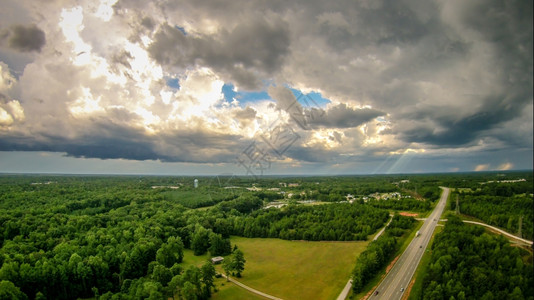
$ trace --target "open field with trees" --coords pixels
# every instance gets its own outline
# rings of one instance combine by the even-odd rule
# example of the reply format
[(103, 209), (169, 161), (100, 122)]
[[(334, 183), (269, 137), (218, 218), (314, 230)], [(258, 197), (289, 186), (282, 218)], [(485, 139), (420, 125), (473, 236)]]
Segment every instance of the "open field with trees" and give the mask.
[[(520, 200), (506, 202), (504, 212), (498, 200), (488, 207), (513, 219), (519, 214), (524, 215), (523, 233), (528, 235), (529, 215), (523, 210), (532, 198), (532, 178), (529, 174), (509, 172), (506, 176), (482, 174), (478, 177), (469, 174), (311, 177), (266, 177), (256, 181), (248, 177), (222, 178), (199, 178), (199, 186), (195, 189), (192, 177), (125, 176), (0, 175), (0, 285), (11, 299), (64, 299), (87, 298), (114, 299), (211, 298), (220, 289), (219, 299), (230, 299), (237, 287), (218, 278), (207, 259), (214, 256), (229, 256), (237, 245), (243, 255), (233, 252), (232, 257), (242, 257), (246, 264), (234, 263), (228, 272), (242, 275), (241, 281), (259, 290), (288, 299), (297, 299), (303, 295), (318, 299), (328, 299), (336, 296), (351, 275), (356, 276), (356, 269), (361, 267), (362, 286), (393, 257), (389, 254), (398, 250), (393, 241), (407, 234), (413, 229), (397, 215), (383, 238), (389, 241), (369, 243), (369, 238), (385, 225), (389, 214), (398, 211), (415, 211), (424, 213), (430, 210), (440, 186), (456, 186), (463, 189), (466, 205), (471, 195), (473, 203), (481, 199), (477, 193), (493, 191), (492, 197), (506, 197)], [(236, 297), (247, 298), (248, 292), (238, 291)], [(273, 202), (283, 205), (278, 208), (264, 206)], [(503, 190), (499, 184), (511, 185)]]
[[(306, 225), (331, 229), (333, 234), (325, 239), (345, 239), (344, 231), (363, 240), (383, 224), (387, 216), (387, 211), (369, 206), (333, 203), (326, 206), (317, 206), (315, 215), (312, 208), (295, 204), (279, 209), (262, 210), (263, 203), (274, 199), (271, 193), (247, 190), (236, 197), (232, 194), (207, 210), (196, 210), (185, 207), (186, 203), (194, 200), (197, 192), (201, 203), (207, 192), (207, 187), (195, 189), (191, 186), (192, 178), (187, 178), (182, 182), (174, 178), (161, 177), (87, 176), (0, 176), (0, 222), (2, 226), (0, 233), (0, 281), (20, 299), (40, 297), (59, 299), (86, 298), (98, 296), (104, 299), (121, 298), (126, 299), (174, 297), (186, 297), (209, 298), (214, 291), (213, 275), (205, 263), (207, 256), (228, 255), (231, 251), (230, 234), (252, 232), (256, 225), (264, 226), (262, 219), (264, 213), (277, 220), (277, 229), (281, 232), (300, 232), (296, 225), (304, 219)], [(339, 229), (334, 221), (341, 216), (351, 219), (350, 226)], [(167, 196), (179, 188), (186, 197), (183, 201)], [(254, 253), (250, 261), (245, 250), (245, 258), (252, 267), (243, 270), (252, 272), (255, 262)], [(202, 261), (191, 260), (184, 255), (191, 252)], [(340, 250), (329, 252), (334, 256), (347, 245), (341, 243)], [(311, 239), (312, 236), (296, 236), (303, 239)], [(359, 252), (352, 251), (351, 260)], [(383, 216), (375, 221), (372, 215)], [(214, 190), (221, 193), (221, 186)]]
[(334, 299), (343, 288), (350, 276), (351, 271), (359, 254), (366, 249), (368, 242), (324, 242), (286, 241), (278, 239), (232, 237), (231, 241), (246, 253), (246, 269), (240, 281), (256, 289), (283, 299)]

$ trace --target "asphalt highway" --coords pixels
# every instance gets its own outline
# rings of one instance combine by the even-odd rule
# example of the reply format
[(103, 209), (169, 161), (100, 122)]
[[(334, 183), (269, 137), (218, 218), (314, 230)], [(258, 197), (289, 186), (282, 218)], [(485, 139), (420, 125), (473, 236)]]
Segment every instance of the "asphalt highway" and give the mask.
[(449, 192), (448, 188), (442, 187), (443, 191), (440, 200), (433, 211), (419, 230), (420, 235), (415, 237), (387, 275), (373, 293), (369, 299), (381, 299), (388, 300), (401, 299), (423, 255), (427, 247), (431, 237), (445, 207)]

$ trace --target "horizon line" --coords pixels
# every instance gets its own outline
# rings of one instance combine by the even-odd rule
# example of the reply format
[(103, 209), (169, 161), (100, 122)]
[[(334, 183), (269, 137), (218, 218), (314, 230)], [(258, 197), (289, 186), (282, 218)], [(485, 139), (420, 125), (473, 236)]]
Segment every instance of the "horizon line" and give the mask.
[(166, 177), (205, 177), (224, 176), (247, 177), (251, 177), (256, 179), (260, 179), (264, 177), (324, 177), (347, 176), (371, 176), (406, 175), (421, 175), (444, 174), (470, 174), (511, 173), (534, 172), (534, 169), (513, 169), (511, 170), (495, 170), (473, 171), (443, 171), (421, 172), (409, 172), (387, 173), (347, 173), (329, 174), (325, 173), (311, 174), (265, 174), (260, 176), (256, 176), (244, 174), (236, 174), (231, 172), (214, 174), (181, 174), (149, 173), (73, 173), (51, 172), (0, 172), (0, 176), (33, 176), (113, 176), (143, 176)]

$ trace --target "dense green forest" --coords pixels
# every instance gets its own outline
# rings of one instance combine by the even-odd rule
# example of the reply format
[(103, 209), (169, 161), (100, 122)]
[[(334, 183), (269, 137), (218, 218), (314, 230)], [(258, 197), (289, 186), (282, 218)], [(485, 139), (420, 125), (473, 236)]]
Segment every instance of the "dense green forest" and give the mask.
[(299, 206), (291, 205), (283, 209), (269, 209), (256, 211), (249, 216), (234, 219), (233, 234), (246, 237), (268, 237), (292, 240), (326, 240), (335, 241), (366, 240), (368, 236), (383, 226), (389, 215), (388, 211), (379, 209), (369, 206), (358, 204), (342, 203), (338, 204), (309, 206)]
[(488, 224), (499, 227), (513, 234), (519, 234), (519, 223), (522, 218), (521, 237), (533, 240), (534, 218), (533, 182), (525, 180), (514, 182), (479, 182), (473, 183), (467, 187), (458, 189), (452, 196), (451, 207), (452, 211), (456, 209), (456, 197), (458, 197), (459, 207), (459, 211), (463, 214), (473, 216)]
[(443, 231), (436, 235), (432, 248), (431, 261), (424, 279), (423, 299), (534, 299), (534, 278), (532, 261), (526, 264), (522, 258), (522, 249), (510, 245), (509, 241), (503, 237), (486, 233), (482, 227), (467, 225), (454, 215), (450, 215)]
[[(132, 178), (82, 178), (56, 177), (52, 181), (34, 182), (37, 178), (30, 179), (23, 177), (11, 182), (13, 178), (4, 178), (1, 196), (0, 220), (2, 224), (0, 258), (0, 279), (3, 284), (14, 289), (13, 299), (37, 298), (56, 299), (70, 299), (105, 294), (104, 298), (118, 295), (124, 299), (139, 299), (144, 298), (159, 299), (176, 294), (180, 287), (194, 284), (197, 288), (187, 291), (202, 300), (210, 296), (210, 263), (201, 269), (189, 268), (183, 271), (180, 264), (184, 247), (191, 247), (191, 238), (202, 228), (194, 222), (188, 222), (186, 211), (182, 206), (167, 202), (158, 194)], [(210, 231), (208, 237), (214, 240), (220, 237)]]
[[(228, 255), (231, 251), (229, 235), (278, 237), (286, 239), (323, 240), (352, 240), (365, 239), (383, 225), (389, 216), (386, 210), (361, 204), (335, 203), (327, 205), (311, 206), (292, 204), (280, 209), (261, 209), (264, 203), (281, 199), (284, 195), (266, 190), (269, 186), (280, 186), (278, 178), (256, 183), (236, 178), (231, 185), (240, 186), (239, 190), (219, 185), (192, 187), (192, 178), (91, 176), (0, 176), (0, 284), (12, 299), (69, 299), (92, 297), (99, 294), (102, 299), (160, 299), (173, 296), (206, 299), (213, 290), (211, 285), (213, 273), (208, 264), (201, 268), (185, 267), (181, 264), (184, 249), (192, 249), (195, 254)], [(301, 191), (306, 184), (318, 188), (315, 182), (302, 181), (288, 191)], [(199, 210), (187, 208), (205, 206), (202, 199), (213, 199), (210, 209)], [(263, 185), (263, 190), (249, 191), (244, 188)], [(177, 190), (188, 197), (177, 198)], [(193, 204), (195, 197), (199, 199), (200, 205)]]
[[(531, 181), (509, 183), (512, 195), (495, 184), (480, 185), (480, 182), (495, 181), (496, 175), (437, 175), (352, 176), (322, 177), (267, 177), (257, 180), (247, 177), (199, 177), (199, 187), (195, 188), (191, 177), (121, 176), (1, 175), (0, 183), (0, 296), (9, 299), (65, 299), (88, 298), (98, 295), (102, 299), (159, 299), (170, 297), (193, 299), (207, 299), (214, 292), (212, 284), (214, 273), (207, 262), (203, 267), (185, 266), (182, 262), (184, 249), (191, 249), (195, 255), (229, 255), (234, 247), (230, 243), (230, 236), (267, 237), (294, 240), (365, 240), (385, 224), (391, 211), (401, 210), (424, 212), (431, 209), (435, 200), (439, 198), (439, 186), (460, 185), (466, 188), (461, 197), (476, 196), (488, 189), (500, 190), (491, 196), (531, 200)], [(398, 248), (397, 238), (411, 231), (412, 221), (396, 216), (380, 242), (373, 243), (359, 261), (362, 285), (388, 261), (390, 253)], [(280, 208), (263, 208), (272, 202), (285, 204)], [(524, 215), (523, 234), (529, 234), (526, 228), (529, 217)], [(510, 173), (505, 178), (515, 178), (529, 175)], [(509, 208), (506, 213), (523, 213)], [(379, 261), (365, 259), (379, 255)], [(347, 203), (349, 193), (353, 198), (353, 203)], [(522, 201), (512, 207), (523, 207)]]

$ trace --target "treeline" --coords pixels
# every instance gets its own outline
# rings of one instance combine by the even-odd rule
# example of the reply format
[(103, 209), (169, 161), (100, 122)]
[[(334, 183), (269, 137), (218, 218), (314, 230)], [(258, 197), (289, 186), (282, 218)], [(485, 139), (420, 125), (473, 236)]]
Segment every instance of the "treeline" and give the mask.
[(167, 200), (173, 201), (188, 208), (197, 208), (213, 206), (220, 203), (224, 206), (231, 209), (231, 206), (237, 206), (236, 209), (240, 211), (249, 210), (238, 207), (245, 201), (253, 199), (255, 202), (253, 209), (261, 208), (264, 202), (269, 202), (282, 199), (285, 197), (280, 193), (269, 191), (264, 191), (252, 192), (241, 189), (227, 189), (216, 187), (212, 189), (204, 188), (197, 188), (199, 189), (165, 191), (162, 193)]
[(522, 225), (521, 227), (522, 237), (533, 240), (534, 218), (534, 201), (531, 195), (526, 196), (522, 194), (511, 196), (503, 196), (483, 194), (480, 190), (477, 192), (462, 192), (452, 195), (451, 208), (452, 210), (456, 209), (456, 196), (459, 196), (459, 207), (462, 214), (473, 216), (483, 221), (488, 224), (501, 228), (513, 234), (518, 234), (519, 230), (519, 223), (522, 218)]
[(225, 193), (219, 193), (212, 195), (207, 192), (202, 192), (194, 190), (188, 191), (178, 190), (180, 191), (176, 191), (166, 191), (162, 193), (167, 200), (174, 201), (186, 207), (191, 208), (195, 208), (206, 207), (214, 205), (220, 202), (235, 199), (237, 196), (229, 192), (225, 191)]
[(378, 200), (373, 199), (369, 199), (366, 203), (371, 206), (383, 209), (398, 210), (404, 210), (417, 211), (422, 212), (430, 210), (431, 206), (431, 202), (424, 200), (419, 200), (412, 198), (402, 198), (400, 199)]
[(524, 194), (528, 195), (533, 193), (533, 183), (531, 180), (530, 182), (525, 180), (511, 183), (503, 182), (492, 182), (483, 184), (479, 184), (479, 186), (473, 189), (473, 195), (488, 195), (495, 196), (510, 197), (516, 195), (520, 195)]
[[(496, 195), (502, 192), (507, 193), (506, 190), (511, 189), (513, 194), (528, 193), (532, 193), (534, 182), (533, 183), (534, 175), (532, 172), (519, 171), (510, 171), (506, 172), (479, 172), (473, 173), (441, 175), (440, 178), (440, 185), (455, 188), (469, 188), (474, 191), (480, 189), (486, 190), (483, 194), (489, 194), (487, 190), (500, 190), (499, 192), (490, 194)], [(506, 196), (508, 195), (502, 194), (500, 196)]]
[(532, 262), (525, 262), (522, 258), (521, 248), (512, 247), (507, 239), (501, 236), (487, 234), (482, 227), (466, 225), (458, 217), (451, 215), (442, 232), (436, 235), (432, 248), (432, 256), (423, 284), (422, 299), (534, 299), (534, 278)]
[[(398, 192), (399, 190), (396, 185), (382, 179), (374, 178), (374, 181), (369, 182), (368, 178), (356, 178), (351, 181), (342, 182), (338, 182), (331, 184), (323, 184), (318, 187), (312, 187), (314, 192), (304, 198), (328, 202), (337, 202), (346, 200), (346, 195), (349, 194), (361, 196), (366, 196), (375, 193), (383, 193)], [(347, 178), (341, 178), (347, 180)]]
[(336, 204), (310, 206), (296, 205), (290, 205), (281, 209), (270, 209), (254, 211), (251, 215), (232, 219), (233, 225), (232, 234), (247, 237), (262, 237), (279, 238), (289, 240), (306, 240), (317, 241), (321, 240), (338, 241), (366, 240), (368, 236), (383, 226), (388, 217), (387, 211), (360, 204), (334, 203)]
[(400, 185), (403, 191), (407, 190), (412, 192), (415, 197), (422, 197), (427, 200), (432, 201), (439, 200), (441, 194), (441, 190), (439, 187), (437, 180), (433, 180), (429, 179), (423, 180), (420, 177), (419, 180), (413, 180), (408, 183), (402, 184)]
[(398, 249), (398, 242), (396, 237), (399, 237), (409, 232), (413, 229), (416, 220), (412, 217), (406, 217), (396, 214), (388, 227), (386, 228), (385, 233), (376, 240), (370, 243), (366, 250), (358, 256), (355, 267), (352, 273), (352, 288), (355, 294), (361, 292), (364, 286), (384, 267), (391, 261), (393, 255)]

